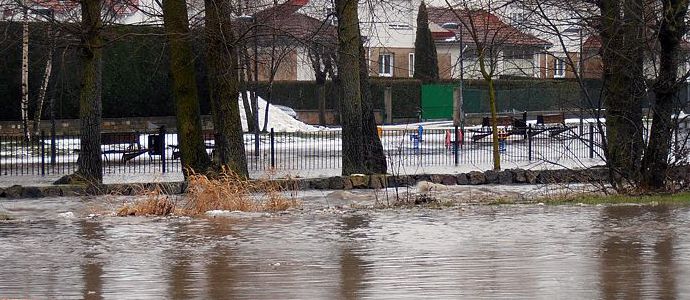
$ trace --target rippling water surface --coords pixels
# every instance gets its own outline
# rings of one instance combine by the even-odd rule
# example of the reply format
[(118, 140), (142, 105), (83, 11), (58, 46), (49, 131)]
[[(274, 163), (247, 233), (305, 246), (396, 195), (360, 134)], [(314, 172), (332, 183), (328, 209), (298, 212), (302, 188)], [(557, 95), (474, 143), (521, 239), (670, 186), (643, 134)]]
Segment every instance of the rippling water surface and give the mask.
[(183, 299), (391, 299), (508, 298), (512, 299), (641, 298), (690, 299), (690, 208), (661, 206), (473, 206), (440, 210), (420, 209), (346, 211), (307, 210), (303, 212), (271, 216), (251, 214), (209, 219), (87, 218), (79, 214), (74, 218), (59, 217), (58, 212), (82, 209), (84, 204), (74, 199), (54, 199), (45, 201), (3, 202), (0, 206), (21, 220), (0, 223), (0, 298)]

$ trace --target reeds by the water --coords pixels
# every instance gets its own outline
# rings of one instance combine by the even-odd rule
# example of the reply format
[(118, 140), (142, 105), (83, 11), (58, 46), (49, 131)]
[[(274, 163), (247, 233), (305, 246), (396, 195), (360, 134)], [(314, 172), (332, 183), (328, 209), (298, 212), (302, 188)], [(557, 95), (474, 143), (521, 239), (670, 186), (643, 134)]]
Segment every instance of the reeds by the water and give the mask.
[(247, 180), (229, 170), (223, 170), (218, 176), (211, 178), (202, 174), (193, 174), (189, 176), (186, 197), (186, 204), (181, 209), (188, 215), (199, 215), (211, 210), (220, 210), (254, 212), (267, 211), (282, 211), (299, 206), (299, 202), (292, 196), (285, 195), (287, 188), (279, 182), (271, 179), (270, 175), (258, 180)]
[(253, 212), (270, 212), (283, 211), (300, 205), (299, 201), (292, 195), (286, 195), (289, 181), (278, 181), (273, 179), (270, 173), (258, 180), (248, 180), (224, 168), (218, 175), (212, 177), (192, 172), (188, 179), (187, 189), (183, 197), (178, 198), (167, 195), (158, 185), (148, 189), (143, 189), (137, 193), (142, 200), (125, 204), (117, 210), (117, 216), (162, 216), (173, 215), (196, 216), (204, 214), (208, 211), (219, 210)]

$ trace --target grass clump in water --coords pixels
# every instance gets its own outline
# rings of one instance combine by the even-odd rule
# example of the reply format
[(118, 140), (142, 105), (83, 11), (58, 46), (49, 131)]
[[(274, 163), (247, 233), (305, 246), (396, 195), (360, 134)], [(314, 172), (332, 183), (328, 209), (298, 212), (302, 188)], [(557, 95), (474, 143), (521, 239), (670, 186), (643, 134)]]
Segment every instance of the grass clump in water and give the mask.
[(212, 177), (192, 172), (188, 179), (188, 186), (183, 198), (175, 200), (157, 185), (151, 188), (141, 187), (136, 195), (145, 199), (131, 203), (126, 203), (117, 210), (116, 215), (121, 216), (166, 216), (170, 215), (193, 216), (202, 215), (209, 211), (218, 210), (253, 212), (270, 212), (283, 211), (300, 206), (300, 202), (292, 195), (286, 197), (286, 193), (294, 183), (289, 180), (273, 180), (270, 174), (260, 180), (248, 180), (224, 168), (219, 174)]
[(138, 193), (140, 197), (144, 197), (144, 199), (140, 201), (132, 203), (126, 203), (116, 211), (117, 216), (165, 216), (173, 214), (176, 208), (176, 203), (163, 191), (159, 185), (155, 185), (152, 189), (143, 189)]
[(3, 211), (0, 211), (0, 221), (9, 221), (15, 219), (12, 217), (7, 213)]
[(205, 175), (192, 173), (188, 179), (188, 186), (186, 194), (186, 204), (181, 209), (185, 215), (200, 215), (212, 210), (242, 211), (246, 212), (281, 211), (300, 206), (299, 201), (295, 199), (293, 194), (289, 197), (285, 195), (291, 184), (290, 180), (282, 181), (272, 180), (271, 175), (258, 180), (248, 180), (224, 168), (218, 176), (211, 178)]

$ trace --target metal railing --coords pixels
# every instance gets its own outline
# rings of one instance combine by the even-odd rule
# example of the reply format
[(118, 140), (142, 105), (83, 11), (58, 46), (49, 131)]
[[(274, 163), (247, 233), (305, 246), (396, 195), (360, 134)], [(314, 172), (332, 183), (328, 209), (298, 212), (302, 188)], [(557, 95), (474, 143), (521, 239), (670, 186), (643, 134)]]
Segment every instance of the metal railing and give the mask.
[[(387, 129), (380, 132), (380, 136), (389, 167), (412, 166), (419, 167), (477, 165), (490, 165), (492, 161), (492, 137), (486, 130), (463, 130), (456, 128), (424, 129), (420, 136), (417, 128), (405, 129)], [(329, 170), (342, 168), (342, 136), (340, 130), (327, 130), (311, 132), (271, 132), (260, 134), (258, 153), (254, 148), (254, 134), (244, 134), (244, 140), (249, 170)], [(545, 161), (557, 164), (568, 161), (576, 162), (585, 159), (596, 159), (602, 156), (600, 135), (595, 125), (585, 124), (584, 126), (562, 127), (558, 130), (544, 127), (528, 127), (521, 130), (501, 133), (500, 150), (502, 161), (508, 164), (535, 161)], [(123, 173), (160, 173), (181, 172), (177, 134), (162, 128), (145, 132), (111, 132), (102, 134), (103, 169), (104, 175)], [(0, 176), (43, 175), (59, 175), (72, 173), (76, 170), (80, 146), (80, 134), (68, 134), (53, 136), (42, 133), (30, 141), (25, 141), (22, 136), (0, 136)], [(212, 137), (205, 135), (207, 152), (212, 155), (214, 147)]]

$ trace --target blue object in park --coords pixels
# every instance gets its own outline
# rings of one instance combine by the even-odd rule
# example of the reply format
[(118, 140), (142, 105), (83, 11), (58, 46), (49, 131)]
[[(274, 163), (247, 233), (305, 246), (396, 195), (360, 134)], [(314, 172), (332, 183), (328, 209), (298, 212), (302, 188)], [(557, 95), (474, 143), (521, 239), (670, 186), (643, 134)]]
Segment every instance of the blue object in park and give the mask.
[(499, 152), (506, 152), (507, 145), (506, 144), (506, 139), (499, 139)]
[(424, 130), (422, 126), (420, 124), (417, 129), (417, 134), (414, 134), (410, 135), (410, 139), (413, 143), (413, 149), (418, 151), (419, 149), (420, 144), (423, 140), (422, 135), (423, 137), (423, 132)]

